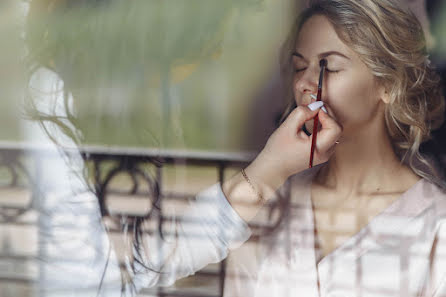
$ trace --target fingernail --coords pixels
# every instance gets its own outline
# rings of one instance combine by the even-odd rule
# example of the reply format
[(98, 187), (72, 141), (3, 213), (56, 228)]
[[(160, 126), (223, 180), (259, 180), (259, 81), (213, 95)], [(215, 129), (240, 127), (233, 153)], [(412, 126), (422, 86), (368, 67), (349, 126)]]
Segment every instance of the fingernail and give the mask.
[(311, 110), (313, 111), (322, 107), (324, 103), (323, 101), (317, 101), (315, 102), (314, 102), (308, 105), (307, 107)]
[(317, 95), (313, 94), (310, 94), (310, 97), (316, 100), (317, 100)]
[(328, 113), (327, 109), (323, 106), (321, 108), (324, 112), (328, 114)]

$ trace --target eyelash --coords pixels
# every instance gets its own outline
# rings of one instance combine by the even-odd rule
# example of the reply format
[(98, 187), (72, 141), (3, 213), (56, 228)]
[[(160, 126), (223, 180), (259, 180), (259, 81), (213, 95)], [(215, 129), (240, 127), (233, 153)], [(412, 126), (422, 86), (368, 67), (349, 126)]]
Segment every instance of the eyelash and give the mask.
[[(327, 72), (332, 73), (334, 74), (339, 72), (341, 70), (331, 70), (327, 68), (326, 69)], [(303, 69), (295, 69), (295, 73), (296, 73), (306, 70), (306, 68), (301, 68)]]

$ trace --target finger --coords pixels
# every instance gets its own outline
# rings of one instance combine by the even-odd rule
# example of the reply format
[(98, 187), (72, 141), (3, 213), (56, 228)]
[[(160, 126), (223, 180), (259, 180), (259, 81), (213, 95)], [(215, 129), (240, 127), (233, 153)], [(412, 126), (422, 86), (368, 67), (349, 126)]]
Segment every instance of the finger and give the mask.
[(288, 125), (292, 126), (293, 128), (297, 128), (300, 130), (303, 125), (306, 121), (310, 120), (316, 116), (320, 109), (324, 104), (322, 101), (316, 101), (318, 102), (314, 102), (307, 106), (300, 106), (294, 109), (285, 122), (287, 126)]
[(322, 126), (322, 129), (326, 128), (330, 129), (331, 128), (341, 126), (331, 114), (331, 110), (329, 106), (326, 105), (328, 104), (324, 104), (324, 106), (327, 110), (328, 108), (329, 113), (325, 112), (321, 110), (319, 113), (319, 121)]
[(334, 119), (336, 120), (336, 116), (335, 115), (332, 108), (325, 102), (324, 103), (324, 108), (328, 111), (328, 115), (329, 115)]
[(309, 137), (303, 130), (301, 130), (297, 132), (297, 135), (298, 139), (306, 140), (309, 139), (310, 135)]
[(321, 151), (325, 151), (332, 147), (335, 143), (340, 137), (342, 133), (342, 126), (338, 123), (328, 114), (323, 111), (319, 111), (319, 122), (321, 123), (322, 129), (318, 132), (317, 145), (317, 149)]
[(334, 153), (337, 146), (336, 144), (332, 145), (325, 153), (326, 157), (328, 158)]

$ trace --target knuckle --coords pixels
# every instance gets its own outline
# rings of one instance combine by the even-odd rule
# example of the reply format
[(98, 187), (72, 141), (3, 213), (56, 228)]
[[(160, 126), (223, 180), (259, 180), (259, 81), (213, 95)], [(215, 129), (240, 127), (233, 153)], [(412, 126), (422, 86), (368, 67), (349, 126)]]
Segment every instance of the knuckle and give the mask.
[(342, 133), (343, 130), (341, 126), (340, 125), (336, 125), (335, 127), (335, 131), (337, 135)]
[(307, 113), (307, 108), (302, 106), (300, 106), (296, 108), (296, 116), (299, 117), (305, 117)]

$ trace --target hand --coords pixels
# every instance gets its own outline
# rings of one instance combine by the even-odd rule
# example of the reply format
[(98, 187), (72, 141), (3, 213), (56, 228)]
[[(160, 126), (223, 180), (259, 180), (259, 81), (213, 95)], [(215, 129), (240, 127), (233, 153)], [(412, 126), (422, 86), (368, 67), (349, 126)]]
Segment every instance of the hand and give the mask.
[[(254, 161), (246, 168), (246, 174), (259, 183), (266, 184), (272, 189), (277, 189), (290, 176), (308, 168), (311, 148), (312, 136), (307, 136), (302, 128), (305, 122), (314, 118), (318, 114), (320, 123), (322, 127), (318, 132), (313, 162), (314, 165), (320, 164), (326, 162), (334, 152), (335, 143), (340, 138), (342, 131), (342, 127), (328, 114), (320, 109), (317, 105), (323, 104), (323, 102), (315, 102), (307, 106), (300, 106), (294, 109), (278, 129), (269, 138), (264, 148)], [(309, 108), (315, 108), (313, 111)]]

